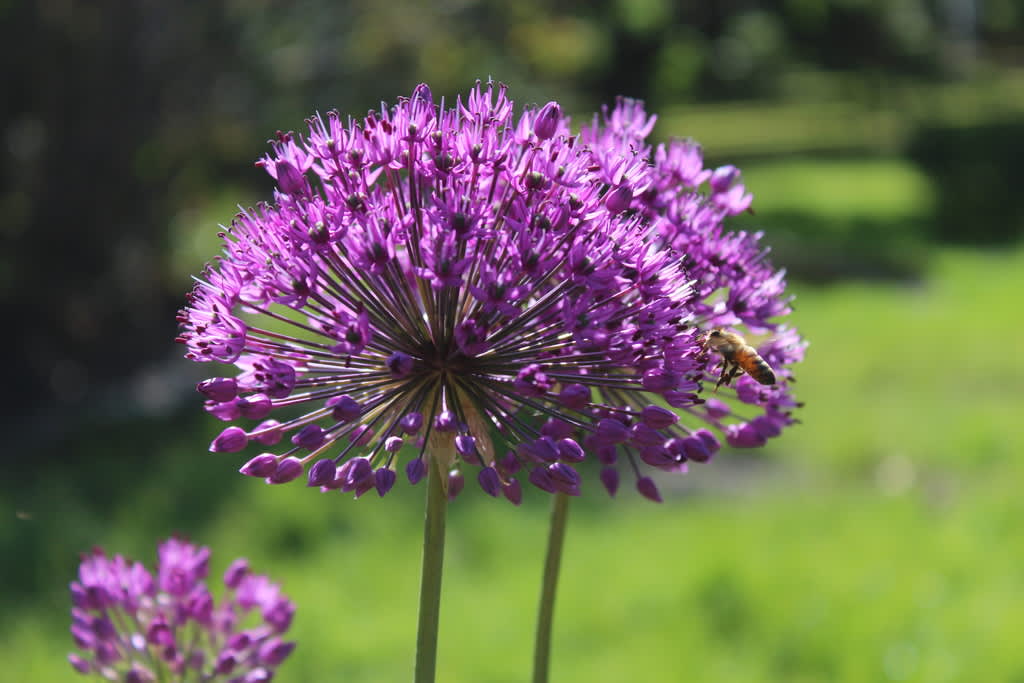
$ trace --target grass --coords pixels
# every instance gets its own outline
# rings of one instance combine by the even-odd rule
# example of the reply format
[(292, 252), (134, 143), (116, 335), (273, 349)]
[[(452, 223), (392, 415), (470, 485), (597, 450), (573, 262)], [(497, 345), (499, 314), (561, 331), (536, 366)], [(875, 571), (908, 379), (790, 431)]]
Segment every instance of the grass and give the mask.
[[(1024, 434), (1016, 426), (1024, 368), (1011, 360), (1020, 349), (1013, 310), (1024, 285), (1024, 250), (1008, 254), (941, 252), (924, 281), (915, 286), (850, 283), (824, 288), (800, 287), (796, 321), (813, 343), (799, 375), (803, 422), (752, 461), (730, 453), (691, 473), (686, 491), (677, 491), (661, 506), (641, 502), (627, 489), (618, 500), (606, 501), (590, 480), (586, 498), (573, 502), (554, 636), (553, 681), (951, 681), (1012, 680), (1024, 676), (1015, 636), (1024, 626), (1024, 560), (1016, 540), (1024, 506), (1017, 484), (1024, 476)], [(320, 496), (299, 486), (267, 487), (232, 474), (237, 462), (199, 452), (216, 425), (191, 417), (182, 424), (149, 424), (127, 433), (100, 426), (75, 441), (82, 459), (56, 481), (30, 480), (3, 488), (4, 507), (26, 511), (31, 520), (6, 519), (0, 527), (5, 559), (0, 648), (8, 680), (72, 680), (62, 654), (68, 649), (66, 586), (80, 551), (96, 543), (152, 562), (155, 539), (178, 530), (214, 548), (214, 576), (237, 554), (281, 580), (300, 606), (293, 634), (301, 644), (278, 678), (283, 681), (395, 681), (409, 678), (415, 632), (423, 487), (398, 486), (386, 500)], [(522, 681), (528, 666), (548, 509), (546, 497), (531, 494), (519, 510), (473, 490), (451, 508), (442, 616), (439, 681)], [(139, 473), (132, 488), (109, 479), (118, 470)], [(146, 433), (146, 453), (136, 450)]]
[[(1015, 361), (1021, 349), (1019, 320), (1009, 312), (1015, 309), (1014, 300), (1024, 288), (1024, 251), (1009, 252), (938, 252), (924, 282), (910, 285), (883, 285), (863, 282), (842, 284), (827, 288), (798, 288), (795, 321), (813, 344), (799, 375), (801, 393), (809, 399), (803, 414), (805, 426), (794, 430), (785, 443), (803, 459), (824, 461), (847, 472), (893, 455), (943, 470), (959, 472), (985, 464), (1013, 462), (1024, 450), (1024, 432), (1012, 428), (1022, 407), (1020, 387), (1024, 381), (1024, 364)], [(840, 436), (823, 449), (821, 440), (829, 434)]]
[(913, 165), (901, 159), (886, 157), (866, 157), (847, 159), (822, 159), (789, 157), (784, 160), (757, 162), (743, 167), (743, 181), (754, 195), (757, 213), (807, 213), (825, 221), (860, 219), (890, 222), (899, 224), (920, 219), (933, 211), (934, 198), (927, 178)]

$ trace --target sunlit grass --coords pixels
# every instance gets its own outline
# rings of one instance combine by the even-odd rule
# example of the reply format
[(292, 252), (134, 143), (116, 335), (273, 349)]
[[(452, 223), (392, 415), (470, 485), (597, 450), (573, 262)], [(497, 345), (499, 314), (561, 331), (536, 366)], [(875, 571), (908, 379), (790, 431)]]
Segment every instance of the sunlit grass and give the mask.
[[(1017, 537), (1024, 512), (1021, 414), (1024, 377), (1017, 310), (1024, 285), (1024, 249), (1005, 253), (937, 251), (921, 281), (913, 285), (846, 283), (823, 288), (797, 287), (795, 322), (812, 343), (797, 374), (802, 423), (750, 460), (729, 452), (690, 473), (686, 491), (670, 490), (663, 506), (644, 502), (626, 485), (618, 500), (607, 500), (588, 471), (584, 498), (573, 502), (555, 622), (552, 679), (559, 682), (676, 681), (1002, 681), (1023, 675), (1017, 634), (1024, 628), (1024, 560)], [(24, 511), (29, 520), (6, 515), (0, 526), (5, 553), (0, 642), (4, 681), (76, 680), (63, 657), (70, 646), (67, 592), (78, 553), (97, 543), (152, 563), (157, 540), (177, 531), (214, 548), (214, 577), (238, 554), (282, 582), (299, 606), (293, 634), (300, 646), (278, 674), (279, 681), (408, 681), (413, 661), (424, 489), (400, 482), (386, 499), (319, 494), (294, 484), (272, 488), (235, 474), (240, 458), (202, 452), (220, 424), (196, 414), (180, 424), (141, 424), (130, 430), (100, 426), (68, 443), (79, 459), (51, 481), (25, 481), (4, 487), (4, 509)], [(547, 496), (531, 492), (519, 510), (470, 486), (450, 511), (438, 678), (445, 682), (523, 681), (529, 664), (548, 508)]]
[(1020, 388), (1024, 383), (1024, 363), (1017, 362), (1021, 348), (1019, 319), (1011, 314), (1024, 287), (1024, 252), (938, 252), (923, 283), (899, 286), (852, 282), (825, 288), (797, 288), (795, 321), (812, 344), (798, 374), (800, 396), (807, 400), (802, 424), (785, 441), (786, 450), (812, 462), (832, 461), (843, 467), (866, 467), (892, 456), (905, 457), (928, 467), (967, 469), (986, 461), (1006, 461), (1024, 454), (1024, 430), (1013, 428), (1024, 405)]
[[(1017, 464), (1004, 464), (947, 493), (922, 486), (884, 496), (870, 483), (828, 481), (737, 496), (721, 493), (672, 499), (660, 507), (632, 499), (575, 502), (556, 620), (553, 681), (682, 680), (748, 681), (1005, 680), (1018, 661), (1015, 634), (1021, 628), (1019, 554), (1008, 550), (1024, 505), (1013, 484), (1024, 472)], [(215, 547), (214, 575), (236, 554), (248, 554), (257, 569), (274, 572), (300, 605), (293, 633), (301, 647), (281, 672), (280, 681), (388, 681), (408, 679), (414, 638), (420, 515), (417, 489), (406, 489), (397, 500), (350, 501), (336, 494), (325, 498), (297, 487), (263, 490), (256, 482), (235, 494), (215, 524), (200, 536)], [(453, 508), (445, 585), (439, 681), (521, 681), (526, 671), (543, 543), (545, 500), (536, 496), (523, 511), (485, 500), (476, 491)], [(72, 680), (61, 659), (66, 645), (63, 602), (50, 600), (8, 625), (1, 648), (11, 680)], [(280, 548), (297, 523), (313, 526), (315, 540), (290, 551)]]
[(745, 164), (743, 170), (743, 180), (755, 197), (756, 212), (802, 212), (826, 219), (882, 219), (893, 222), (930, 215), (934, 200), (927, 178), (909, 162), (893, 158), (863, 158), (839, 160), (795, 159)]

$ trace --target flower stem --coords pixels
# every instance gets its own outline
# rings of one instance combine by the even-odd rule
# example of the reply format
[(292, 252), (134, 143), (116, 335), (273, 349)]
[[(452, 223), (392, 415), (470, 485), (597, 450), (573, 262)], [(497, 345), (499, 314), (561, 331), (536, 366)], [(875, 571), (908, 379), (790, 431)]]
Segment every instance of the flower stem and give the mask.
[(447, 499), (442, 482), (440, 467), (437, 457), (430, 457), (428, 464), (428, 486), (424, 533), (423, 559), (415, 672), (415, 683), (433, 683), (435, 677), (444, 546)]
[(546, 560), (542, 584), (535, 644), (533, 683), (547, 683), (549, 672), (550, 646), (555, 597), (568, 512), (569, 497), (561, 492), (554, 495)]

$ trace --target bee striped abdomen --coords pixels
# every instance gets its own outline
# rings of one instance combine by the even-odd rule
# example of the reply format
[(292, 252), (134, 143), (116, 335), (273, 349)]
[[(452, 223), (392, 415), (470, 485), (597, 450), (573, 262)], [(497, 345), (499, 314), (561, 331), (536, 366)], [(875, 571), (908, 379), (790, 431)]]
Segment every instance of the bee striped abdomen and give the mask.
[(749, 359), (749, 363), (740, 366), (754, 379), (761, 384), (766, 385), (771, 385), (776, 382), (776, 378), (772, 369), (765, 360), (755, 353), (752, 359)]

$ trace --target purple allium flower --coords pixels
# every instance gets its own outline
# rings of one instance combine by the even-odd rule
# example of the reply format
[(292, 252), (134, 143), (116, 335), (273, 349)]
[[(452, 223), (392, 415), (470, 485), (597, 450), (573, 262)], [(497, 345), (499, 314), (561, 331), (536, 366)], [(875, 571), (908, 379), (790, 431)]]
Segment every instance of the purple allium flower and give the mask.
[(252, 574), (245, 559), (236, 559), (224, 574), (225, 594), (217, 604), (204, 583), (208, 573), (209, 550), (172, 537), (159, 546), (157, 571), (151, 574), (140, 562), (130, 562), (120, 555), (109, 557), (99, 549), (83, 556), (78, 579), (70, 584), (72, 599), (72, 637), (81, 652), (68, 655), (73, 669), (84, 674), (94, 673), (107, 680), (144, 681), (227, 681), (270, 680), (274, 670), (294, 648), (294, 643), (282, 641), (280, 636), (289, 628), (295, 608), (278, 586), (263, 575)]
[[(362, 494), (375, 486), (383, 496), (401, 465), (413, 484), (424, 477), (427, 458), (437, 458), (456, 494), (468, 468), (485, 492), (520, 502), (520, 470), (540, 489), (577, 495), (583, 485), (574, 467), (591, 456), (604, 463), (603, 483), (613, 493), (619, 484), (615, 468), (624, 463), (639, 482), (642, 462), (670, 471), (685, 471), (686, 448), (668, 446), (692, 437), (705, 422), (726, 436), (747, 422), (703, 407), (702, 387), (718, 379), (701, 334), (709, 324), (778, 332), (776, 346), (761, 353), (780, 373), (776, 387), (748, 387), (744, 377), (719, 392), (722, 406), (744, 401), (764, 409), (763, 418), (778, 426), (790, 423), (785, 365), (800, 356), (799, 340), (768, 319), (788, 312), (781, 274), (770, 270), (755, 236), (722, 232), (722, 218), (745, 208), (738, 169), (720, 170), (706, 193), (698, 188), (712, 177), (694, 145), (677, 141), (653, 151), (642, 142), (655, 123), (639, 103), (624, 100), (601, 122), (573, 137), (557, 103), (528, 109), (516, 118), (503, 85), (479, 84), (451, 108), (436, 104), (427, 85), (418, 85), (411, 97), (356, 121), (333, 113), (310, 119), (308, 137), (281, 133), (260, 165), (278, 182), (273, 203), (240, 213), (223, 236), (223, 255), (204, 270), (179, 317), (188, 359), (236, 365), (239, 375), (200, 383), (208, 411), (226, 422), (242, 421), (248, 442), (286, 444), (279, 452), (256, 455), (240, 471), (278, 484), (306, 471), (310, 485)], [(235, 423), (214, 440), (212, 450), (231, 453), (243, 443)]]

